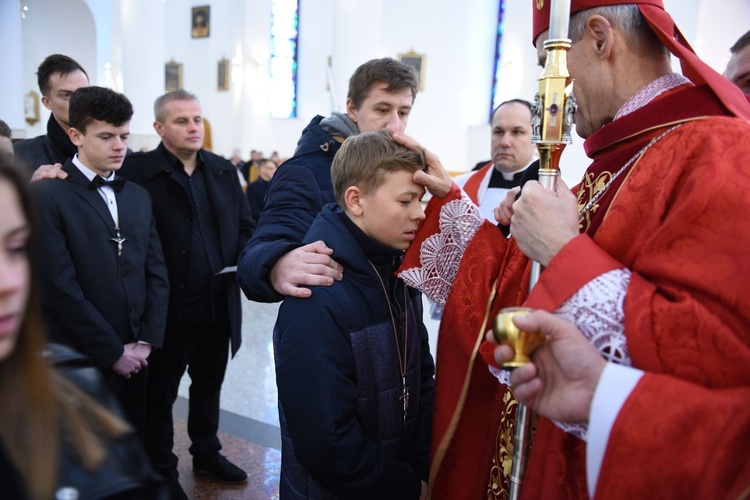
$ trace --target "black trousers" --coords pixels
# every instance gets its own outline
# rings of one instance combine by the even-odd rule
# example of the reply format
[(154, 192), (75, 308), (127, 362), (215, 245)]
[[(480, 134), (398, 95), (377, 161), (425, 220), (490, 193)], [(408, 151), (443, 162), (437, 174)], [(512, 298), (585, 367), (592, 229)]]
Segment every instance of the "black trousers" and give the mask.
[[(145, 433), (146, 408), (147, 404), (147, 382), (149, 375), (149, 365), (128, 379), (116, 373), (110, 368), (103, 371), (105, 382), (116, 396), (123, 410), (125, 419), (133, 426), (139, 435), (143, 438)], [(151, 355), (147, 361), (150, 365)]]
[(174, 445), (173, 405), (177, 397), (180, 381), (186, 370), (191, 380), (189, 392), (188, 434), (192, 443), (189, 450), (192, 455), (199, 455), (221, 450), (221, 445), (217, 435), (219, 422), (220, 394), (228, 360), (229, 334), (228, 323), (225, 318), (216, 322), (189, 322), (184, 332), (167, 331), (163, 348), (154, 352), (149, 359), (149, 373), (147, 398), (145, 444), (154, 467), (168, 479), (178, 477), (177, 465), (178, 459), (172, 450)]

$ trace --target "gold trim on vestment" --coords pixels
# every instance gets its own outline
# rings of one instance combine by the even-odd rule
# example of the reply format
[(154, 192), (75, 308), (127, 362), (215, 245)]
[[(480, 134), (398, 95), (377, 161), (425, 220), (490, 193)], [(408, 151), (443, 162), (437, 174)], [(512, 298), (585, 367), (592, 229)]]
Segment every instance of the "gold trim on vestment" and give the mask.
[[(602, 171), (596, 179), (589, 181), (589, 174), (585, 174), (577, 193), (578, 210), (581, 211), (586, 206), (581, 200), (584, 190), (588, 190), (589, 195), (588, 199), (591, 200), (600, 192), (609, 188), (609, 184), (619, 172), (613, 173), (606, 171)], [(602, 223), (607, 218), (608, 214), (618, 197), (621, 190), (641, 160), (645, 155), (656, 143), (653, 141), (638, 154), (637, 158), (628, 160), (633, 162), (622, 180), (619, 184), (610, 201), (602, 218)], [(591, 222), (591, 218), (599, 206), (599, 203), (594, 203), (583, 215), (583, 220), (579, 220), (579, 228), (583, 233), (587, 232)], [(660, 139), (677, 129), (679, 125), (691, 120), (676, 121), (674, 127), (660, 136)], [(595, 189), (599, 186), (603, 186), (598, 189)], [(605, 181), (607, 175), (609, 179)]]
[(496, 295), (499, 278), (495, 278), (490, 296), (487, 303), (485, 314), (481, 329), (477, 336), (470, 360), (462, 389), (461, 395), (446, 432), (437, 449), (435, 455), (430, 471), (429, 484), (429, 493), (432, 497), (432, 491), (436, 476), (439, 470), (448, 447), (455, 433), (465, 402), (470, 384), (474, 364), (486, 331), (490, 316), (492, 304)]

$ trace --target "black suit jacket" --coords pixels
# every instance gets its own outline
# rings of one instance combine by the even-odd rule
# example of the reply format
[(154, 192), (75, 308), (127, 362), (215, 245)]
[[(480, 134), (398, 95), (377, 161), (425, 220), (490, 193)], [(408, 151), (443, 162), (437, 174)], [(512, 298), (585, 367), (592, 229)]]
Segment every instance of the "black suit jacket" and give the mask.
[(40, 272), (41, 297), (49, 335), (55, 340), (72, 346), (90, 357), (100, 368), (108, 368), (121, 357), (124, 344), (139, 340), (161, 347), (166, 323), (166, 308), (169, 290), (166, 267), (151, 210), (151, 201), (147, 192), (133, 183), (126, 183), (121, 192), (116, 194), (121, 237), (126, 238), (119, 260), (117, 251), (115, 223), (100, 192), (88, 188), (89, 181), (72, 162), (68, 160), (62, 169), (68, 173), (68, 179), (45, 179), (32, 185), (39, 201), (39, 213), (34, 222), (34, 237), (37, 241), (36, 263)]
[[(121, 173), (130, 180), (144, 187), (152, 196), (154, 217), (163, 248), (171, 285), (167, 335), (184, 335), (187, 300), (185, 278), (190, 271), (188, 267), (192, 227), (194, 216), (189, 197), (182, 186), (173, 176), (174, 169), (165, 146), (161, 143), (155, 150), (144, 153), (134, 153), (126, 158)], [(240, 186), (235, 167), (227, 160), (205, 150), (199, 152), (204, 162), (206, 186), (211, 203), (214, 223), (218, 234), (223, 268), (237, 265), (239, 254), (252, 234), (254, 225), (247, 200)], [(214, 278), (221, 281), (221, 289), (226, 295), (227, 311), (233, 355), (237, 352), (241, 343), (241, 319), (242, 315), (239, 291), (235, 273), (226, 273)]]

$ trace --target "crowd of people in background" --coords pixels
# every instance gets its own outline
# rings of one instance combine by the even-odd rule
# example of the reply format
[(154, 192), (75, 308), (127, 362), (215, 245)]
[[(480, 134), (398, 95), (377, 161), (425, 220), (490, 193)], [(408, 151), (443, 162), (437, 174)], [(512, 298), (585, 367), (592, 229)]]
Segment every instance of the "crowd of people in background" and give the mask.
[[(187, 425), (193, 472), (230, 484), (245, 484), (249, 475), (220, 452), (219, 402), (227, 364), (241, 346), (241, 295), (258, 302), (283, 302), (273, 333), (282, 443), (280, 498), (506, 498), (514, 414), (520, 401), (539, 413), (524, 494), (534, 498), (622, 498), (709, 495), (741, 497), (750, 491), (750, 405), (750, 303), (743, 288), (750, 232), (737, 227), (736, 214), (748, 212), (750, 148), (737, 138), (750, 134), (750, 31), (738, 39), (722, 77), (672, 35), (677, 28), (659, 0), (572, 0), (569, 64), (578, 103), (575, 126), (593, 160), (578, 187), (543, 189), (538, 182), (531, 126), (534, 107), (522, 98), (501, 103), (491, 117), (491, 161), (456, 179), (451, 178), (433, 152), (404, 134), (420, 87), (414, 69), (389, 57), (367, 61), (352, 73), (344, 111), (312, 118), (290, 159), (253, 150), (245, 161), (239, 148), (227, 159), (204, 149), (203, 112), (198, 97), (182, 89), (156, 96), (153, 109), (157, 148), (133, 153), (127, 146), (133, 107), (125, 95), (90, 84), (87, 71), (67, 55), (49, 55), (36, 71), (43, 104), (51, 112), (45, 135), (14, 142), (8, 125), (0, 119), (0, 450), (0, 498), (184, 498), (174, 446), (173, 408), (183, 374), (191, 376)], [(510, 373), (500, 367), (515, 354), (486, 333), (490, 319), (503, 307), (522, 305), (540, 310), (516, 321), (518, 326), (547, 336), (529, 365)], [(422, 292), (444, 311), (435, 366), (422, 316)], [(536, 1), (532, 40), (543, 62), (550, 6)], [(545, 266), (538, 285), (529, 293), (530, 259)], [(719, 437), (699, 429), (710, 419), (724, 431)], [(670, 53), (683, 62), (685, 76), (671, 71)], [(715, 445), (724, 451), (713, 458), (704, 450)], [(433, 197), (425, 210), (421, 199), (427, 190)]]

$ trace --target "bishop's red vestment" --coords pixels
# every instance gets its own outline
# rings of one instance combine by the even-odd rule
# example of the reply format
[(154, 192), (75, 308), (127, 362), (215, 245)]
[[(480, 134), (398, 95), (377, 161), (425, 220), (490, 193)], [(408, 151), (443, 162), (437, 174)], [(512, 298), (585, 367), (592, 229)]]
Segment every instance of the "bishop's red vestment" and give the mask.
[[(675, 414), (675, 407), (661, 408), (662, 402), (680, 404), (670, 395), (678, 378), (706, 388), (750, 388), (750, 296), (745, 287), (750, 274), (750, 227), (746, 221), (750, 210), (750, 123), (730, 115), (706, 87), (685, 85), (602, 127), (585, 141), (586, 152), (593, 160), (577, 190), (581, 219), (581, 235), (573, 239), (552, 259), (528, 298), (529, 262), (511, 239), (505, 240), (498, 229), (485, 220), (466, 245), (458, 235), (446, 236), (447, 229), (472, 225), (460, 208), (462, 195), (456, 185), (446, 197), (432, 200), (416, 240), (408, 252), (399, 275), (426, 292), (450, 289), (438, 341), (435, 410), (430, 485), (432, 499), (504, 498), (507, 493), (516, 402), (509, 387), (498, 383), (487, 367), (489, 348), (482, 349), (483, 337), (496, 313), (503, 307), (521, 305), (553, 311), (589, 282), (610, 271), (623, 268), (631, 273), (624, 301), (624, 332), (633, 366), (647, 372), (670, 375), (655, 385), (638, 410), (647, 412), (640, 438), (645, 441), (663, 430), (665, 419)], [(671, 462), (685, 460), (686, 449), (715, 453), (710, 438), (711, 421), (688, 418), (669, 420), (673, 433), (697, 442), (696, 447), (669, 446), (656, 456), (639, 449), (633, 437), (639, 418), (631, 416), (636, 404), (628, 402), (615, 425), (599, 478), (598, 494), (605, 498), (631, 498), (623, 480), (633, 481), (653, 498), (673, 496), (689, 483), (668, 472)], [(584, 441), (559, 429), (547, 418), (538, 419), (522, 493), (523, 498), (587, 498)], [(735, 477), (749, 486), (750, 477)]]

